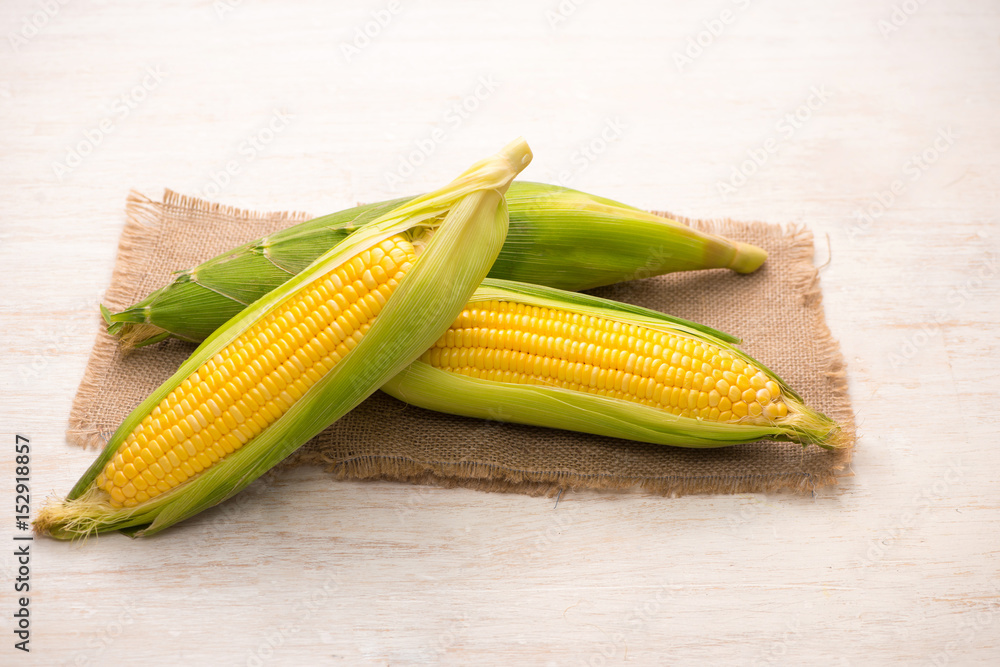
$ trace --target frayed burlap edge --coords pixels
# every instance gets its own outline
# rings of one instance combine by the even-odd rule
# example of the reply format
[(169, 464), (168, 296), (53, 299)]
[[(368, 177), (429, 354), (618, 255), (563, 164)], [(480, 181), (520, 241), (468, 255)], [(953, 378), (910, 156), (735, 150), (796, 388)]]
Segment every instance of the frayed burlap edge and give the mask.
[(798, 472), (736, 476), (717, 475), (701, 476), (639, 476), (584, 474), (561, 471), (529, 471), (489, 464), (420, 461), (404, 457), (364, 456), (333, 462), (321, 453), (310, 452), (299, 456), (287, 465), (322, 465), (337, 478), (373, 481), (390, 481), (455, 488), (467, 488), (480, 491), (516, 493), (533, 496), (553, 496), (561, 492), (585, 490), (612, 491), (638, 490), (673, 497), (698, 493), (718, 493), (727, 494), (789, 490), (807, 492), (835, 483), (843, 474), (820, 475)]
[[(848, 468), (855, 439), (854, 415), (850, 405), (845, 364), (838, 344), (828, 329), (823, 311), (818, 269), (813, 264), (813, 235), (807, 228), (755, 222), (741, 224), (730, 219), (698, 220), (657, 212), (703, 231), (723, 235), (749, 227), (772, 237), (791, 237), (794, 261), (788, 269), (812, 320), (812, 333), (816, 337), (825, 370), (841, 407), (827, 414), (841, 425), (841, 447), (832, 454), (838, 458), (825, 473), (790, 472), (746, 475), (644, 477), (527, 470), (482, 463), (423, 461), (398, 456), (368, 455), (333, 461), (322, 452), (301, 451), (284, 462), (281, 467), (321, 465), (338, 479), (381, 480), (485, 491), (553, 496), (564, 491), (581, 489), (619, 491), (634, 489), (672, 497), (696, 493), (743, 493), (785, 491), (810, 492), (852, 475)], [(218, 204), (179, 194), (167, 189), (161, 203), (132, 191), (126, 203), (126, 221), (121, 237), (111, 283), (103, 301), (110, 309), (122, 309), (130, 305), (130, 296), (124, 288), (140, 277), (150, 252), (155, 248), (164, 212), (173, 207), (252, 220), (276, 216)], [(102, 374), (109, 366), (119, 342), (101, 327), (72, 406), (66, 437), (70, 443), (89, 448), (104, 446), (112, 434), (98, 430), (87, 411), (104, 384)], [(277, 213), (278, 218), (291, 224), (309, 219), (304, 212)]]

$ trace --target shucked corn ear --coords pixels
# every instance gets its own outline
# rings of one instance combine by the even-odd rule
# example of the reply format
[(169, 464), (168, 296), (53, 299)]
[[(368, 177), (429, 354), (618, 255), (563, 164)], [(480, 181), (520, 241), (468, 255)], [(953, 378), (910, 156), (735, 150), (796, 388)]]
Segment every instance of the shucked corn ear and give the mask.
[[(745, 274), (759, 268), (767, 254), (758, 247), (697, 231), (681, 223), (609, 200), (558, 186), (515, 181), (507, 191), (510, 225), (507, 240), (489, 276), (576, 290), (677, 271), (725, 267)], [(355, 208), (311, 220), (249, 243), (185, 271), (171, 283), (122, 312), (113, 314), (104, 309), (110, 332), (121, 336), (127, 344), (146, 344), (171, 336), (198, 343), (253, 301), (289, 279), (352, 232), (407, 201), (403, 199)]]
[(503, 192), (532, 157), (526, 142), (517, 140), (490, 159), (479, 162), (442, 190), (414, 199), (360, 229), (279, 288), (267, 294), (208, 338), (175, 374), (127, 417), (101, 455), (64, 500), (46, 506), (36, 521), (36, 528), (63, 539), (107, 530), (126, 529), (148, 536), (232, 496), (365, 398), (430, 346), (448, 327), (487, 272), (504, 242), (508, 220)]
[(735, 347), (736, 339), (709, 328), (652, 311), (599, 298), (532, 285), (487, 279), (444, 335), (412, 365), (381, 387), (388, 394), (417, 406), (446, 413), (579, 431), (652, 443), (689, 447), (722, 447), (766, 438), (835, 447), (838, 428), (829, 418), (807, 407), (795, 392), (767, 368)]

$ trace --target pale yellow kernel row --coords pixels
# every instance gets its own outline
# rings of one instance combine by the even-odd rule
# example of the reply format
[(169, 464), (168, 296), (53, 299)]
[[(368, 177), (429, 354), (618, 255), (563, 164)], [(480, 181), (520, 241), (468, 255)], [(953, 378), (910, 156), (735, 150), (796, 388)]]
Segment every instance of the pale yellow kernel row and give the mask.
[(638, 402), (682, 416), (719, 421), (753, 421), (778, 419), (789, 414), (778, 384), (761, 371), (726, 350), (688, 337), (558, 309), (541, 308), (513, 302), (491, 301), (466, 310), (421, 360), (436, 367), (493, 381), (554, 386)]

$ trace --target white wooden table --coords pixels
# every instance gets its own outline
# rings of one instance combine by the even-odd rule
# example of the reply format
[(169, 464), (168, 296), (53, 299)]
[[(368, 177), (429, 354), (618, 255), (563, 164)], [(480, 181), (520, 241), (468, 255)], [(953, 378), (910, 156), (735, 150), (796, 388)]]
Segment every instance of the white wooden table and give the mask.
[(0, 664), (758, 664), (1000, 664), (1000, 529), (998, 187), (1000, 183), (1000, 9), (995, 2), (722, 0), (716, 3), (371, 1), (353, 4), (254, 0), (115, 2), (12, 0), (0, 7), (0, 263), (2, 541), (13, 538), (14, 433), (31, 438), (33, 511), (48, 493), (65, 493), (95, 455), (66, 445), (62, 432), (96, 329), (96, 304), (108, 283), (129, 188), (157, 197), (165, 187), (245, 207), (323, 212), (434, 187), (520, 133), (530, 139), (536, 158), (525, 177), (565, 184), (641, 206), (697, 217), (723, 216), (808, 225), (817, 235), (827, 317), (847, 359), (861, 436), (850, 479), (811, 498), (787, 494), (664, 498), (642, 495), (567, 494), (560, 500), (378, 483), (335, 483), (316, 469), (293, 472), (227, 511), (217, 508), (153, 541), (111, 535), (79, 546), (38, 539), (31, 546), (31, 655), (14, 650), (14, 549), (2, 547)]

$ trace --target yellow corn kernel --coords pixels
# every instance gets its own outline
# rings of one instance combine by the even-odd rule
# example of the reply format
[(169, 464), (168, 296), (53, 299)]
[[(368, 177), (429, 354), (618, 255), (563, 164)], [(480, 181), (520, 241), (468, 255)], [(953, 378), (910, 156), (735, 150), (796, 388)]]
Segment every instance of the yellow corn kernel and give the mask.
[(97, 479), (97, 486), (109, 494), (112, 505), (130, 507), (169, 490), (205, 470), (240, 447), (274, 422), (356, 345), (415, 258), (415, 248), (401, 236), (381, 241), (376, 251), (364, 251), (302, 289), (245, 332), (176, 387), (127, 438)]
[(437, 368), (494, 381), (564, 387), (568, 390), (615, 397), (652, 406), (685, 417), (724, 422), (739, 421), (766, 423), (788, 414), (779, 386), (758, 369), (707, 342), (694, 340), (681, 334), (665, 334), (638, 326), (579, 314), (556, 308), (540, 308), (512, 302), (493, 301), (477, 303), (463, 311), (446, 333), (421, 357), (421, 361)]

